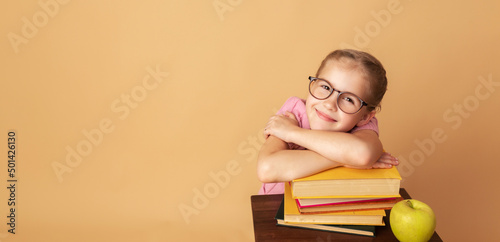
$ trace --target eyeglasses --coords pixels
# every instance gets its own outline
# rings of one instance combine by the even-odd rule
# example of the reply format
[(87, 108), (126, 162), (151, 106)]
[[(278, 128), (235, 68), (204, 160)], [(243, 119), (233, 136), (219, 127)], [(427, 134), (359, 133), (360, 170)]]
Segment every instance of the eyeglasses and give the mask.
[(324, 100), (330, 97), (334, 91), (338, 91), (337, 103), (338, 107), (344, 112), (348, 114), (354, 114), (360, 111), (363, 106), (367, 106), (369, 105), (360, 98), (354, 94), (349, 92), (342, 92), (333, 88), (331, 84), (326, 80), (310, 76), (309, 77), (310, 82), (309, 87), (309, 91), (311, 95), (315, 98), (319, 100)]

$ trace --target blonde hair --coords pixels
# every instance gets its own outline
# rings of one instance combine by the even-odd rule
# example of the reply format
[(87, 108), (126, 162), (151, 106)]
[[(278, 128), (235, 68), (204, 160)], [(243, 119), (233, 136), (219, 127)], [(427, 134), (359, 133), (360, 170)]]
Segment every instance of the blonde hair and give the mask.
[(317, 71), (316, 76), (318, 76), (326, 64), (328, 62), (332, 60), (342, 62), (350, 65), (356, 68), (359, 68), (365, 76), (370, 86), (370, 96), (366, 101), (368, 104), (368, 111), (382, 108), (380, 104), (387, 89), (387, 83), (386, 72), (380, 61), (370, 54), (365, 52), (349, 49), (340, 49), (332, 52), (325, 57)]

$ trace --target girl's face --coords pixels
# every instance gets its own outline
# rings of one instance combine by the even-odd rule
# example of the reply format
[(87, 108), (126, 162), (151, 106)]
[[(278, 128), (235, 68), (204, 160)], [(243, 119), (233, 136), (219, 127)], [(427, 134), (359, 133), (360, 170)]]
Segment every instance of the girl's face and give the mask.
[[(334, 91), (326, 100), (318, 100), (309, 94), (306, 101), (306, 110), (311, 129), (318, 130), (326, 130), (342, 132), (348, 132), (357, 125), (360, 126), (366, 124), (373, 117), (374, 112), (370, 115), (365, 106), (357, 113), (353, 114), (347, 114), (340, 110), (337, 104), (338, 91)], [(334, 89), (343, 92), (350, 92), (358, 96), (363, 100), (367, 100), (369, 87), (369, 83), (364, 77), (362, 73), (356, 68), (349, 68), (344, 64), (334, 61), (328, 61), (319, 74), (318, 78), (329, 81)]]

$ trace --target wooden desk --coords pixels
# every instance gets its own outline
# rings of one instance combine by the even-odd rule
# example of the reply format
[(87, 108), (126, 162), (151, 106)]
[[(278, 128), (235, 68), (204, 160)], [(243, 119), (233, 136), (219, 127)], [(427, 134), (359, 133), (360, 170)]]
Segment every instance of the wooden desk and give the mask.
[[(331, 232), (281, 226), (276, 225), (275, 215), (283, 198), (282, 194), (278, 195), (257, 195), (251, 196), (252, 209), (255, 241), (316, 241), (320, 242), (339, 241), (398, 241), (391, 231), (389, 220), (390, 211), (386, 211), (387, 215), (384, 219), (386, 226), (377, 226), (376, 231), (376, 237), (371, 237)], [(400, 191), (401, 196), (406, 199), (410, 199), (411, 198), (403, 187)], [(430, 241), (442, 241), (438, 234), (435, 232)]]

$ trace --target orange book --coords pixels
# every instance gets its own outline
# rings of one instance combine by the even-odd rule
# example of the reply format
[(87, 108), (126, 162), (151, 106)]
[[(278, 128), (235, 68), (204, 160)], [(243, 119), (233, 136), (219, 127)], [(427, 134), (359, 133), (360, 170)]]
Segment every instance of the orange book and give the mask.
[(328, 197), (332, 198), (337, 197), (351, 198), (400, 197), (399, 193), (401, 177), (396, 167), (388, 169), (358, 169), (342, 167), (337, 167), (306, 177), (292, 180), (292, 193), (294, 198), (311, 198)]

